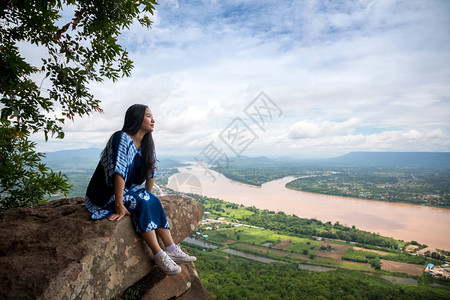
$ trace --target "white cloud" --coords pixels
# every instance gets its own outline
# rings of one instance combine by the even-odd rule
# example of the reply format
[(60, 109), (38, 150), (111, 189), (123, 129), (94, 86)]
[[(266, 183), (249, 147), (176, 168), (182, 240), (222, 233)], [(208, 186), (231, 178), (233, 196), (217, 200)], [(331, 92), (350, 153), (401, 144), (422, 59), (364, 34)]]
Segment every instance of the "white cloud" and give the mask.
[[(103, 115), (93, 115), (66, 126), (67, 138), (60, 143), (47, 144), (56, 149), (70, 145), (96, 145), (113, 131), (121, 128), (124, 111), (133, 103), (149, 104), (156, 118), (155, 138), (161, 150), (197, 153), (213, 140), (233, 118), (241, 115), (245, 107), (259, 92), (264, 91), (283, 111), (283, 115), (269, 124), (270, 128), (248, 149), (248, 153), (264, 155), (266, 151), (289, 155), (300, 155), (319, 152), (325, 155), (342, 151), (369, 150), (449, 151), (450, 120), (450, 55), (447, 50), (450, 46), (450, 38), (448, 34), (450, 5), (443, 1), (361, 1), (330, 2), (320, 1), (225, 1), (205, 1), (201, 2), (179, 1), (164, 1), (157, 8), (152, 29), (147, 31), (136, 24), (120, 38), (134, 62), (133, 78), (122, 79), (117, 83), (92, 84), (92, 90), (102, 101)], [(39, 147), (48, 147), (39, 142)]]
[[(448, 138), (443, 131), (439, 128), (432, 130), (426, 133), (425, 136), (428, 138), (439, 139), (443, 139)], [(448, 140), (447, 143), (449, 142)]]
[(340, 133), (345, 133), (353, 131), (357, 125), (361, 123), (360, 119), (354, 118), (341, 122), (325, 121), (317, 121), (303, 120), (296, 123), (292, 125), (289, 129), (287, 134), (288, 138), (296, 140), (306, 138), (312, 138), (330, 135)]
[(166, 113), (158, 122), (161, 126), (157, 126), (161, 131), (174, 134), (182, 134), (191, 131), (200, 129), (206, 126), (223, 111), (223, 109), (218, 102), (209, 101), (206, 107), (189, 105), (186, 107), (180, 107)]
[(353, 134), (326, 136), (322, 136), (315, 138), (306, 138), (294, 143), (290, 145), (290, 148), (314, 156), (330, 156), (343, 154), (352, 151), (438, 151), (442, 143), (448, 146), (450, 144), (449, 135), (445, 136), (439, 131), (437, 136), (436, 131), (425, 132), (421, 132), (415, 129), (408, 130), (389, 130), (379, 133), (366, 135), (360, 134)]

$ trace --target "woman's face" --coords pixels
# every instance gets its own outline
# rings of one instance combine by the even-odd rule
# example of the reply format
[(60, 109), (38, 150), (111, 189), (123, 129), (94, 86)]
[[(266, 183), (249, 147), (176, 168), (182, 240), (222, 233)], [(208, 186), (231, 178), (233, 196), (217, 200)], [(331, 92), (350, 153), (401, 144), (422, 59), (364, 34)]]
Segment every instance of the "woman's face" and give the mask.
[(141, 125), (140, 129), (146, 132), (153, 132), (154, 128), (154, 125), (155, 121), (151, 112), (150, 109), (146, 108), (145, 114), (142, 122)]

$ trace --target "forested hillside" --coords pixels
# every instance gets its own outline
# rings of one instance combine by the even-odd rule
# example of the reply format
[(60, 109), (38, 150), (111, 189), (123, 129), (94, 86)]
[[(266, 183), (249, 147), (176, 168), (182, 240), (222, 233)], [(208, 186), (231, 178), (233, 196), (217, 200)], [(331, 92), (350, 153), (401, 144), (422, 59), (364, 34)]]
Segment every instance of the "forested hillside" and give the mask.
[[(440, 256), (440, 260), (420, 255), (412, 255), (404, 250), (412, 244), (341, 225), (322, 222), (314, 219), (305, 219), (279, 212), (267, 211), (226, 202), (218, 199), (191, 194), (190, 196), (202, 202), (206, 213), (204, 219), (193, 235), (195, 239), (207, 243), (197, 245), (190, 241), (182, 242), (190, 254), (197, 256), (196, 267), (203, 284), (214, 298), (219, 299), (419, 299), (447, 299), (450, 295), (450, 281), (433, 278), (423, 271), (427, 263), (441, 264), (445, 261), (446, 255), (434, 253), (435, 257)], [(392, 283), (393, 278), (406, 280), (404, 284)], [(402, 265), (404, 269), (392, 269), (390, 261), (394, 265)], [(413, 241), (414, 247), (426, 247)]]
[(220, 253), (204, 251), (199, 248), (183, 244), (190, 254), (197, 256), (196, 267), (203, 284), (210, 294), (216, 299), (359, 299), (443, 299), (450, 299), (450, 289), (419, 285), (395, 284), (380, 277), (360, 272), (342, 269), (337, 269), (333, 271), (319, 272), (298, 269), (296, 264), (284, 264), (274, 263), (266, 264)]

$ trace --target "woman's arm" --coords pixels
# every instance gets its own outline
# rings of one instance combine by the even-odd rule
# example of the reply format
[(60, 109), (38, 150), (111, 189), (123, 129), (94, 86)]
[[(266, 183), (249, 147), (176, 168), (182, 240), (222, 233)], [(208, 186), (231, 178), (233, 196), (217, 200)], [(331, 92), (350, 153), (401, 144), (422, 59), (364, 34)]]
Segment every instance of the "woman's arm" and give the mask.
[(129, 211), (127, 210), (123, 204), (123, 194), (125, 186), (125, 182), (123, 178), (120, 174), (116, 173), (114, 175), (114, 182), (115, 204), (115, 213), (108, 219), (111, 220), (115, 220), (119, 221), (120, 220), (126, 215), (130, 215)]
[(148, 190), (151, 194), (152, 190), (155, 180), (155, 178), (153, 177), (151, 178), (149, 178), (146, 182), (145, 187), (147, 190), (147, 192)]

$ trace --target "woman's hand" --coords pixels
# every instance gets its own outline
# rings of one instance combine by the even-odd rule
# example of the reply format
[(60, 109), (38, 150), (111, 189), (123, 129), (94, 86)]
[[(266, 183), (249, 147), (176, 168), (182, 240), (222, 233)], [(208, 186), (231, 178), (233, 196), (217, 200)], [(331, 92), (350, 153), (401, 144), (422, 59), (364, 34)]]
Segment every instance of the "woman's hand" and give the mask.
[(119, 221), (126, 215), (130, 215), (129, 211), (127, 210), (123, 204), (123, 196), (125, 184), (125, 182), (123, 178), (120, 174), (116, 173), (114, 175), (114, 183), (115, 205), (115, 213), (108, 218), (111, 221), (115, 221), (113, 220)]
[(130, 215), (130, 213), (123, 204), (124, 203), (122, 203), (115, 207), (115, 213), (108, 218), (111, 221), (119, 221), (126, 215)]

